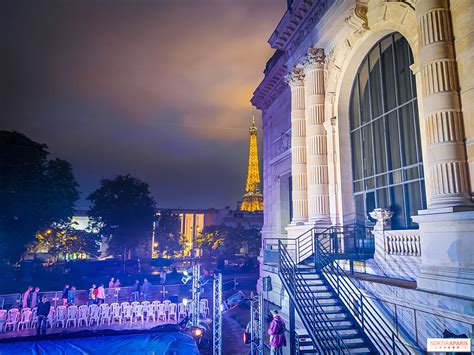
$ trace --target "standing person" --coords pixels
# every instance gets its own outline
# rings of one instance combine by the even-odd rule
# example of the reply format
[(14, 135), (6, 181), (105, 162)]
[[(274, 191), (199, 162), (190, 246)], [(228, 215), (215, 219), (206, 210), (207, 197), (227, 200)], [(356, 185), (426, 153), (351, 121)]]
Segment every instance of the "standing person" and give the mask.
[(89, 296), (88, 294), (89, 301), (89, 305), (97, 303), (96, 302), (96, 284), (92, 284), (91, 288), (89, 290)]
[(29, 307), (31, 300), (31, 293), (33, 289), (32, 285), (31, 287), (30, 285), (24, 293), (23, 292), (22, 301), (22, 308), (26, 308)]
[(160, 272), (160, 282), (162, 285), (166, 284), (167, 273), (166, 272), (165, 268), (162, 268)]
[(31, 299), (30, 306), (32, 309), (38, 306), (38, 304), (40, 300), (39, 293), (40, 289), (39, 287), (35, 287), (35, 289), (33, 293), (31, 295)]
[(75, 302), (76, 288), (77, 287), (73, 286), (68, 290), (68, 300), (67, 300), (69, 305), (74, 305)]
[(114, 288), (120, 288), (121, 286), (120, 280), (117, 278), (114, 284)]
[(114, 278), (113, 276), (109, 282), (108, 287), (109, 288), (114, 288), (114, 282), (115, 284), (114, 279)]
[(273, 318), (268, 330), (268, 334), (270, 335), (271, 355), (283, 355), (283, 347), (286, 346), (286, 339), (285, 335), (286, 327), (284, 322), (279, 315), (277, 310), (272, 310)]
[(139, 280), (135, 280), (135, 282), (132, 287), (132, 292), (131, 297), (132, 295), (132, 301), (138, 301), (139, 299), (139, 292), (140, 288), (139, 284)]
[(148, 278), (144, 278), (144, 281), (142, 286), (142, 290), (143, 298), (144, 300), (148, 300), (149, 295), (150, 296), (152, 284), (146, 279)]
[(104, 285), (105, 284), (101, 283), (98, 288), (97, 299), (98, 304), (103, 304), (105, 301), (105, 292)]
[(67, 305), (68, 295), (69, 288), (70, 288), (69, 284), (65, 284), (65, 286), (64, 286), (62, 294), (63, 306), (65, 306)]
[(47, 300), (46, 295), (43, 294), (40, 299), (40, 303), (38, 304), (37, 317), (38, 315), (37, 332), (37, 336), (39, 336), (41, 330), (42, 335), (45, 335), (46, 331), (47, 322), (47, 318), (50, 311), (51, 305), (50, 301)]

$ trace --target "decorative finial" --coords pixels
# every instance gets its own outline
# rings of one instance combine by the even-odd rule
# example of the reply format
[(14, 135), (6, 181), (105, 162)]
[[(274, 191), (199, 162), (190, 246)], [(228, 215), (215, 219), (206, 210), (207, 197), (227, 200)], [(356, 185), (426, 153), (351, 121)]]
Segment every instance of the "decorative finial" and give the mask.
[(252, 115), (252, 124), (255, 125), (255, 115)]

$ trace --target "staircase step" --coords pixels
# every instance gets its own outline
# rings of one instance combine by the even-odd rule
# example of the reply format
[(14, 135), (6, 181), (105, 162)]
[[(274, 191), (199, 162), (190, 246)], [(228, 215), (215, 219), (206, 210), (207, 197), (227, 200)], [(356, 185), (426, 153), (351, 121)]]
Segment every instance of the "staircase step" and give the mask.
[(333, 301), (333, 303), (340, 303), (340, 301), (336, 298), (333, 296), (321, 296), (317, 294), (311, 294), (309, 295), (306, 294), (302, 295), (296, 295), (296, 299), (299, 300), (310, 300), (315, 299), (321, 304), (327, 304), (331, 302), (329, 301)]
[(318, 275), (318, 270), (313, 267), (306, 267), (298, 266), (298, 271), (302, 273), (311, 273), (317, 275)]
[[(342, 307), (342, 306), (337, 304), (333, 305), (328, 305), (320, 304), (321, 307), (324, 313), (327, 315), (339, 314), (340, 313), (344, 314), (345, 312)], [(310, 312), (312, 312), (314, 308), (311, 306), (303, 306), (303, 309), (307, 310)]]

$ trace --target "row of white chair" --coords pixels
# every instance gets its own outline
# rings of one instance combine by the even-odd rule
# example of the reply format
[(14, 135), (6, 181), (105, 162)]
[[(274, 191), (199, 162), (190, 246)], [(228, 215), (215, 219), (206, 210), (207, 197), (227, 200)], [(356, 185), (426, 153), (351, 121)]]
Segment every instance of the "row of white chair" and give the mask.
[[(175, 304), (168, 300), (162, 302), (158, 301), (128, 302), (96, 305), (96, 304), (77, 306), (58, 306), (56, 309), (52, 306), (47, 318), (47, 326), (52, 327), (67, 327), (71, 325), (77, 326), (84, 325), (89, 326), (94, 324), (99, 325), (107, 323), (110, 325), (116, 322), (120, 324), (127, 321), (132, 322), (145, 321), (178, 322), (192, 311), (192, 303), (185, 304), (183, 303)], [(20, 313), (19, 309), (13, 308), (8, 311), (4, 310), (0, 310), (0, 331), (17, 330), (37, 327), (38, 318), (36, 313), (38, 308), (31, 309), (22, 309)], [(200, 314), (205, 317), (209, 314), (208, 302), (207, 299), (201, 299), (199, 308)]]

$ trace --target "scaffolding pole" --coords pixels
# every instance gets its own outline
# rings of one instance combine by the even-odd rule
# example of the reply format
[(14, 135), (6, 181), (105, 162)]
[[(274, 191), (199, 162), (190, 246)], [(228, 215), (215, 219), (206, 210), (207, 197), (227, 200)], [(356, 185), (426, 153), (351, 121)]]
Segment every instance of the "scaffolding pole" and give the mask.
[(192, 271), (193, 275), (192, 282), (192, 326), (199, 326), (200, 309), (200, 295), (201, 291), (200, 276), (200, 264), (195, 264)]
[(222, 355), (222, 293), (222, 274), (218, 274), (214, 276), (213, 289), (213, 355)]
[(250, 337), (251, 355), (263, 355), (263, 319), (264, 321), (263, 312), (263, 292), (254, 296), (252, 293), (250, 300)]

